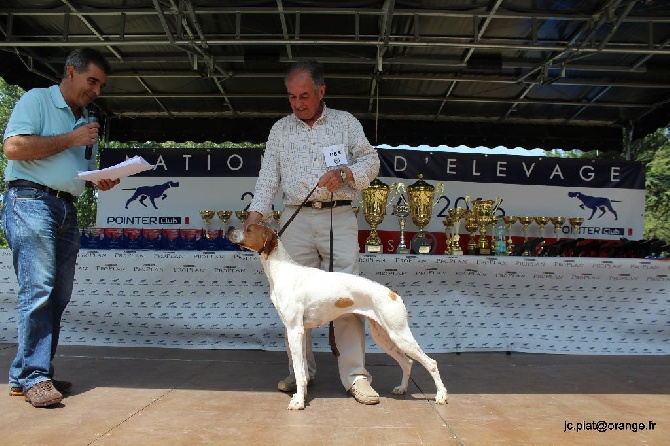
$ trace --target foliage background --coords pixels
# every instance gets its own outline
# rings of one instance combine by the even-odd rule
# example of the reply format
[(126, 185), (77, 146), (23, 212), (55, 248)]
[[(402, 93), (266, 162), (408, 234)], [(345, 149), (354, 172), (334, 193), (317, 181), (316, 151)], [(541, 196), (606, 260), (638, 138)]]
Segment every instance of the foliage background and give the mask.
[[(646, 167), (645, 239), (656, 239), (670, 240), (670, 225), (668, 217), (670, 210), (670, 144), (668, 128), (661, 128), (632, 144), (631, 159), (642, 162)], [(172, 141), (159, 143), (150, 141), (122, 143), (111, 141), (105, 146), (112, 149), (119, 148), (216, 148), (221, 149), (247, 147), (255, 147), (262, 149), (264, 145), (254, 145), (246, 143), (179, 143)], [(0, 76), (0, 134), (4, 134), (5, 127), (15, 103), (24, 92), (20, 87), (8, 84)], [(97, 208), (96, 190), (88, 188), (80, 197), (77, 204), (79, 223), (81, 227), (89, 227), (95, 224)], [(592, 159), (614, 158), (625, 159), (622, 153), (606, 152), (608, 153), (549, 150), (546, 156), (573, 157), (580, 157)], [(0, 152), (0, 201), (5, 190), (4, 173), (6, 162), (4, 154)], [(8, 247), (4, 235), (0, 228), (0, 247)], [(104, 145), (106, 141), (102, 140), (99, 144)]]

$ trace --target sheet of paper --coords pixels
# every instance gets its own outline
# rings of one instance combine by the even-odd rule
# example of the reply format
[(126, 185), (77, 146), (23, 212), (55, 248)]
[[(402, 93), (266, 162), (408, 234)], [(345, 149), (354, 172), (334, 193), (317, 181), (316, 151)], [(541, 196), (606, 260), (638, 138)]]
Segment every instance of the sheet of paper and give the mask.
[(136, 174), (143, 171), (154, 169), (156, 166), (149, 163), (140, 156), (135, 156), (127, 160), (113, 166), (98, 170), (78, 172), (77, 178), (94, 182), (104, 179), (116, 179)]

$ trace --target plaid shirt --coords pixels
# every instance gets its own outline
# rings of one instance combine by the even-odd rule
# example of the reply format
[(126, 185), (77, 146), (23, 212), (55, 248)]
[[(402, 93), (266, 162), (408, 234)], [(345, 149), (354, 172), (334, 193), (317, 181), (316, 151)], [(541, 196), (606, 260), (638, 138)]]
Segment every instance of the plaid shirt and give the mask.
[[(284, 205), (300, 205), (307, 195), (316, 185), (320, 177), (328, 171), (324, 157), (323, 148), (340, 144), (346, 149), (348, 166), (353, 175), (354, 181), (346, 184), (333, 194), (332, 200), (354, 200), (360, 190), (367, 188), (372, 180), (378, 175), (380, 163), (376, 150), (368, 141), (360, 123), (351, 113), (327, 108), (324, 103), (323, 112), (311, 128), (292, 114), (277, 121), (272, 128), (269, 136), (255, 189), (254, 197), (248, 210), (260, 212), (265, 218), (270, 216), (275, 195), (281, 188)], [(325, 188), (317, 188), (309, 199), (316, 201), (331, 201), (331, 193)]]

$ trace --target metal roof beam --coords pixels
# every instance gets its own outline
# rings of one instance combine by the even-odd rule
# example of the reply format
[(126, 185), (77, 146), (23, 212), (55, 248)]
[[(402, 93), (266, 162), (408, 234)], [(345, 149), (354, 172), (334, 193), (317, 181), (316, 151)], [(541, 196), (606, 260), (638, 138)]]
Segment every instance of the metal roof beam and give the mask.
[[(499, 8), (496, 14), (496, 19), (512, 19), (531, 20), (529, 19), (588, 22), (594, 18), (592, 13), (584, 13), (549, 11), (536, 11), (526, 12), (514, 11), (504, 8)], [(406, 16), (446, 17), (451, 18), (469, 18), (476, 15), (483, 16), (488, 14), (486, 7), (482, 7), (465, 10), (403, 8), (402, 5), (394, 9), (394, 15), (399, 17)], [(346, 7), (340, 8), (318, 7), (284, 7), (282, 11), (286, 14), (342, 15), (362, 15), (381, 16), (385, 13), (377, 8), (356, 8)], [(199, 15), (228, 14), (278, 14), (278, 9), (269, 7), (206, 6), (195, 6), (195, 13)], [(134, 8), (130, 9), (116, 8), (100, 8), (82, 7), (78, 10), (83, 14), (91, 17), (100, 16), (113, 16), (123, 14), (134, 16), (157, 15), (158, 11), (154, 8)], [(68, 12), (63, 8), (40, 9), (28, 8), (5, 8), (0, 14), (13, 14), (17, 16), (61, 16)], [(627, 17), (624, 22), (637, 23), (645, 23), (651, 21), (658, 23), (670, 23), (670, 17), (647, 15), (642, 14)], [(162, 11), (163, 16), (177, 15), (178, 11)]]
[[(385, 74), (384, 81), (421, 81), (487, 83), (519, 84), (514, 76), (501, 76), (491, 77), (461, 75), (457, 73), (449, 74), (429, 74), (418, 72), (415, 73)], [(632, 80), (593, 79), (586, 78), (582, 79), (573, 77), (553, 80), (551, 85), (589, 86), (604, 86), (628, 88), (647, 88), (670, 89), (670, 80), (649, 81), (645, 80), (636, 81)], [(185, 70), (165, 71), (129, 71), (115, 70), (110, 77), (124, 78), (140, 76), (144, 78), (197, 78), (202, 77), (197, 73)], [(213, 73), (210, 77), (226, 79), (232, 77), (239, 79), (256, 79), (283, 78), (285, 72), (240, 72), (232, 75), (228, 73), (219, 74)], [(370, 76), (364, 73), (342, 72), (328, 72), (328, 79), (340, 79), (369, 80)], [(528, 80), (524, 83), (533, 84), (540, 83), (538, 81)]]
[[(505, 98), (459, 97), (452, 96), (446, 101), (457, 103), (483, 103), (516, 104), (556, 105), (565, 106), (582, 106), (584, 102), (576, 102), (565, 100), (531, 99), (519, 98), (509, 99)], [(148, 95), (144, 93), (115, 93), (107, 92), (100, 99), (128, 99), (159, 98), (163, 99), (208, 98), (219, 98), (222, 94), (214, 93), (153, 93)], [(397, 95), (380, 96), (380, 100), (389, 100), (423, 102), (429, 102), (444, 101), (442, 97), (410, 95), (403, 96)], [(227, 97), (234, 98), (263, 99), (285, 99), (285, 94), (273, 93), (228, 93)], [(647, 108), (646, 104), (620, 102), (601, 102), (593, 105), (606, 108)], [(328, 98), (340, 100), (370, 100), (371, 96), (340, 94), (331, 94)]]
[[(400, 48), (405, 47), (412, 48), (421, 47), (454, 48), (468, 49), (472, 47), (479, 49), (517, 50), (529, 52), (564, 51), (566, 47), (550, 42), (539, 42), (535, 45), (529, 43), (517, 44), (508, 39), (490, 39), (477, 42), (466, 42), (461, 39), (437, 38), (432, 39), (424, 37), (421, 41), (390, 40), (388, 46)], [(58, 48), (89, 46), (96, 47), (111, 45), (118, 47), (127, 46), (186, 46), (190, 44), (189, 40), (171, 38), (172, 42), (153, 38), (139, 39), (135, 40), (126, 35), (124, 40), (92, 41), (87, 38), (66, 41), (54, 40), (29, 41), (25, 40), (0, 41), (0, 48), (14, 47), (21, 48), (47, 47)], [(670, 50), (663, 45), (657, 45), (651, 47), (634, 43), (625, 43), (612, 43), (601, 50), (597, 48), (583, 48), (578, 51), (584, 54), (609, 54), (670, 55)], [(304, 37), (294, 44), (309, 46), (330, 46), (375, 47), (379, 44), (376, 39), (361, 39), (357, 40), (335, 39), (312, 39)], [(209, 46), (245, 45), (250, 46), (258, 45), (269, 46), (286, 45), (286, 41), (282, 39), (255, 39), (218, 38), (209, 40)]]
[[(284, 38), (287, 42), (289, 41), (288, 28), (286, 22), (282, 0), (276, 0), (279, 17), (281, 24), (282, 31)], [(287, 43), (285, 47), (289, 61), (293, 58), (291, 45)], [(300, 38), (296, 32), (296, 39)], [(299, 16), (295, 19), (299, 20)]]
[[(73, 13), (77, 16), (86, 27), (90, 30), (93, 35), (101, 41), (106, 41), (102, 34), (100, 30), (83, 15), (79, 11), (76, 7), (71, 4), (68, 0), (61, 0), (70, 10)], [(123, 60), (121, 55), (111, 46), (107, 44), (107, 49), (119, 60)], [(64, 25), (64, 33), (67, 34), (68, 25)], [(68, 19), (70, 16), (68, 13), (67, 15)]]

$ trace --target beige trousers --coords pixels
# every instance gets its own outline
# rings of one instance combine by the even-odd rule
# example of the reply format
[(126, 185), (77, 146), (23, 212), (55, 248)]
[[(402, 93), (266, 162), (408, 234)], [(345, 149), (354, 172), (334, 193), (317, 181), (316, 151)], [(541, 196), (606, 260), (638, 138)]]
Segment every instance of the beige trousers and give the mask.
[[(293, 260), (302, 265), (313, 267), (328, 271), (330, 259), (331, 208), (317, 209), (306, 207), (301, 209), (295, 218), (282, 234), (281, 241)], [(334, 320), (335, 338), (339, 352), (338, 363), (340, 378), (345, 389), (349, 390), (357, 378), (365, 377), (371, 382), (371, 377), (365, 368), (365, 318), (357, 315), (346, 315)], [(359, 265), (358, 224), (350, 206), (332, 207), (333, 247), (333, 271), (345, 272), (359, 275)], [(305, 330), (305, 348), (307, 361), (307, 377), (314, 378), (316, 371), (316, 364), (312, 350), (312, 329)], [(288, 205), (281, 215), (281, 228), (294, 213), (297, 207)], [(290, 350), (286, 342), (289, 361), (289, 370), (293, 375), (293, 369)]]

